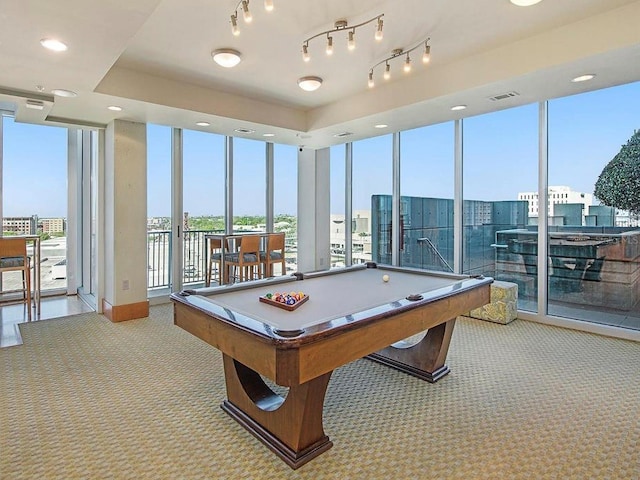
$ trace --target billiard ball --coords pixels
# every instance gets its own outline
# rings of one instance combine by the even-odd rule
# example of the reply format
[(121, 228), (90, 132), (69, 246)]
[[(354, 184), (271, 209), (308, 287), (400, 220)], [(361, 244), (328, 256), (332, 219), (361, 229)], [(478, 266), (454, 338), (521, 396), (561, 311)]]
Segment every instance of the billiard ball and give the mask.
[(382, 279), (384, 282), (388, 282), (389, 280), (389, 275), (385, 275), (387, 274), (383, 275)]

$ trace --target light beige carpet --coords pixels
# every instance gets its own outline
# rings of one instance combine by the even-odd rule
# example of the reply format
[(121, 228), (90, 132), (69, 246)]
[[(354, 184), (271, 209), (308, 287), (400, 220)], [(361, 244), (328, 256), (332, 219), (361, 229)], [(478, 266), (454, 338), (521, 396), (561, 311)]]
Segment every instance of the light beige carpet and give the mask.
[(21, 325), (24, 345), (0, 350), (0, 479), (506, 479), (640, 479), (640, 344), (516, 320), (507, 326), (468, 319), (457, 322), (448, 362), (453, 372), (436, 384), (430, 384), (363, 359), (339, 369), (333, 374), (325, 402), (325, 430), (335, 444), (332, 449), (294, 472), (219, 408), (225, 394), (220, 352), (172, 325), (171, 305), (152, 307), (150, 318), (115, 324), (94, 313)]

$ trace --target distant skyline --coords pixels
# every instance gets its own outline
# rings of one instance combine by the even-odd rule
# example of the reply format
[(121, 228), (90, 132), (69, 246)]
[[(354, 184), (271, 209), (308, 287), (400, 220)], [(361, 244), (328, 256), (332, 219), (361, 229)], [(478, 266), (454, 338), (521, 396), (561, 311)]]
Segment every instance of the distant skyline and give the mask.
[[(576, 192), (593, 193), (594, 185), (601, 171), (640, 126), (640, 82), (548, 101), (549, 185), (566, 185)], [(518, 192), (537, 191), (538, 127), (538, 103), (468, 118), (463, 121), (464, 175), (464, 198), (476, 200), (516, 200)], [(16, 123), (12, 118), (4, 117), (3, 143), (3, 212), (5, 216), (67, 217), (67, 133), (65, 128)], [(453, 122), (401, 132), (401, 195), (447, 198), (453, 197)], [(184, 130), (184, 210), (194, 216), (223, 214), (224, 209), (224, 136)], [(370, 210), (371, 194), (391, 194), (391, 133), (354, 143), (353, 206), (355, 210)], [(236, 138), (234, 142), (234, 215), (265, 215), (265, 142)], [(171, 127), (148, 125), (148, 216), (169, 216), (171, 188)], [(276, 213), (295, 213), (297, 205), (297, 147), (275, 144), (275, 209)], [(331, 213), (344, 212), (344, 145), (331, 147)]]

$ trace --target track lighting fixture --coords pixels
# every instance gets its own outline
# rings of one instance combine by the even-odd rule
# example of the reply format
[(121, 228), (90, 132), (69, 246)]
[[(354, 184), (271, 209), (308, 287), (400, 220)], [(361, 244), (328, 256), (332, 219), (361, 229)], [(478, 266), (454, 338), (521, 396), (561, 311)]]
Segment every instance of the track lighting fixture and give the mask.
[[(250, 0), (240, 0), (237, 5), (234, 11), (230, 17), (232, 32), (234, 36), (238, 36), (240, 32), (238, 25), (238, 11), (241, 10), (243, 17), (245, 23), (252, 23), (253, 17), (249, 7)], [(271, 12), (274, 8), (273, 0), (264, 0), (264, 7), (267, 12)]]
[(374, 77), (374, 69), (380, 65), (385, 64), (385, 69), (382, 77), (387, 81), (391, 75), (391, 71), (390, 61), (398, 57), (405, 55), (405, 59), (403, 69), (405, 73), (409, 73), (412, 68), (410, 53), (422, 46), (424, 47), (422, 58), (423, 63), (426, 64), (430, 62), (430, 46), (428, 43), (431, 38), (428, 38), (411, 48), (405, 50), (401, 49), (394, 49), (391, 55), (377, 63), (370, 69), (368, 77), (368, 84), (369, 88), (373, 88), (375, 86)]
[(377, 22), (374, 37), (377, 41), (383, 39), (383, 22), (382, 18), (385, 14), (381, 14), (373, 18), (353, 26), (349, 26), (346, 20), (339, 20), (334, 23), (334, 28), (314, 35), (308, 38), (303, 42), (302, 49), (303, 60), (307, 63), (310, 59), (309, 50), (309, 42), (314, 39), (326, 35), (327, 40), (326, 51), (327, 55), (333, 55), (333, 38), (331, 34), (344, 31), (348, 32), (347, 35), (347, 48), (351, 51), (356, 48), (355, 37), (357, 27), (358, 28), (373, 22)]

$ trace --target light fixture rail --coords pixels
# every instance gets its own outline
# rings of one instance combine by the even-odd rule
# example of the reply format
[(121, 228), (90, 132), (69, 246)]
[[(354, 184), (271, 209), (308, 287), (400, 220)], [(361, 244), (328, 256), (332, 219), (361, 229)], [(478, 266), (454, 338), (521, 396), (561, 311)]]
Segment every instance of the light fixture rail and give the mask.
[(430, 41), (430, 37), (425, 38), (427, 39), (421, 41), (411, 48), (405, 49), (394, 49), (391, 54), (391, 55), (372, 66), (369, 71), (368, 86), (371, 88), (375, 86), (374, 78), (373, 78), (375, 69), (380, 65), (385, 64), (385, 70), (383, 75), (384, 79), (390, 79), (391, 69), (390, 61), (402, 56), (406, 56), (403, 68), (406, 74), (411, 71), (411, 60), (410, 53), (424, 45), (424, 49), (422, 57), (422, 61), (425, 65), (430, 62), (430, 52), (431, 46), (427, 43)]
[(349, 50), (355, 49), (355, 33), (357, 29), (373, 22), (377, 22), (376, 29), (374, 37), (377, 42), (383, 39), (383, 20), (384, 14), (380, 14), (364, 22), (354, 25), (348, 25), (347, 20), (336, 20), (334, 28), (321, 32), (310, 37), (303, 41), (302, 46), (303, 59), (306, 63), (311, 59), (308, 50), (309, 46), (309, 42), (319, 37), (326, 36), (327, 40), (326, 53), (330, 56), (333, 52), (333, 38), (331, 34), (344, 31), (348, 33), (348, 41), (347, 45)]

